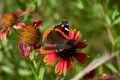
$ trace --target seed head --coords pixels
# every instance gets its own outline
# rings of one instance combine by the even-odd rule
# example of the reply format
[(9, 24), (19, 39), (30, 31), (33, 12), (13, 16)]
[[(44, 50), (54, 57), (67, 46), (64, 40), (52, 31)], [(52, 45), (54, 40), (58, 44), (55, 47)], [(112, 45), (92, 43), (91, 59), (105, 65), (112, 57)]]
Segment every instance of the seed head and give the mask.
[(33, 46), (39, 42), (40, 38), (40, 34), (41, 34), (39, 30), (39, 29), (36, 28), (32, 26), (26, 26), (20, 30), (20, 35), (19, 33), (20, 38), (20, 42), (27, 46)]
[(0, 26), (1, 28), (5, 28), (12, 27), (16, 21), (17, 19), (15, 16), (9, 13), (7, 13), (3, 15), (0, 21)]

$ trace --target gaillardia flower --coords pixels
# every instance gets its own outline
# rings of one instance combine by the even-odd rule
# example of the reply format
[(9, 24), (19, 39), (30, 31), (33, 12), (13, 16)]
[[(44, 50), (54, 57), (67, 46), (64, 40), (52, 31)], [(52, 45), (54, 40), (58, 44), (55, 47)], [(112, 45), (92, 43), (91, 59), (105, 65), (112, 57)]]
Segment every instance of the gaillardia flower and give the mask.
[[(43, 36), (44, 38), (45, 34), (48, 34), (48, 38), (50, 36), (52, 36), (53, 39), (53, 33), (51, 33), (57, 31), (55, 32), (57, 33), (55, 34), (59, 33), (57, 37), (56, 35), (55, 38), (56, 36), (58, 40), (59, 38), (58, 36), (60, 35), (62, 36), (66, 34), (64, 33), (63, 33), (65, 30), (68, 31), (68, 37), (66, 38), (67, 40), (67, 42), (63, 44), (48, 44), (46, 49), (46, 47), (41, 47), (41, 53), (47, 55), (44, 57), (44, 61), (47, 65), (52, 64), (57, 61), (58, 63), (56, 65), (55, 69), (55, 73), (57, 73), (62, 74), (63, 72), (64, 76), (69, 68), (72, 69), (74, 68), (74, 65), (72, 61), (75, 59), (80, 63), (85, 63), (87, 58), (88, 58), (88, 55), (85, 54), (81, 52), (79, 52), (79, 49), (82, 49), (86, 47), (87, 45), (86, 43), (85, 45), (85, 40), (81, 41), (78, 41), (78, 39), (80, 35), (80, 33), (74, 29), (75, 30), (71, 29), (70, 31), (66, 28), (68, 28), (67, 26), (68, 24), (64, 22), (61, 23), (63, 24), (57, 25), (58, 26), (54, 28), (54, 30), (50, 33), (51, 32), (45, 32)], [(62, 33), (61, 35), (59, 32), (63, 32)], [(57, 47), (56, 49), (54, 48)], [(52, 45), (52, 49), (51, 47)], [(50, 34), (52, 35), (49, 35)], [(56, 45), (58, 46), (55, 46)]]
[(18, 45), (20, 52), (21, 50), (22, 56), (26, 59), (28, 59), (30, 54), (31, 49), (35, 49), (36, 47), (38, 42), (39, 42), (41, 35), (40, 30), (38, 28), (39, 24), (40, 26), (41, 21), (37, 21), (32, 24), (34, 25), (27, 26), (27, 25), (22, 27), (20, 30), (19, 34), (20, 42), (19, 43), (19, 47)]
[(32, 11), (33, 10), (25, 10), (27, 11), (20, 12), (16, 12), (12, 14), (11, 13), (7, 13), (2, 16), (0, 20), (0, 30), (1, 28), (0, 36), (0, 40), (4, 38), (6, 38), (6, 36), (11, 30), (14, 24), (15, 25), (17, 22), (17, 18), (26, 14)]

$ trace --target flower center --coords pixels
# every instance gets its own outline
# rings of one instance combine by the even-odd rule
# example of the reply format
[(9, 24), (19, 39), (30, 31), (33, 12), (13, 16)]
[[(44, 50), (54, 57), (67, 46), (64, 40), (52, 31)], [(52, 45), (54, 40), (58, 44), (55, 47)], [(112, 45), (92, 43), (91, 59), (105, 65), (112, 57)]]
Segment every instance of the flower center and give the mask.
[(33, 46), (37, 44), (39, 42), (40, 38), (40, 34), (41, 34), (39, 30), (39, 29), (36, 28), (32, 26), (25, 26), (25, 27), (21, 29), (20, 34), (20, 42), (27, 46)]
[(75, 52), (75, 46), (72, 44), (70, 43), (66, 44), (70, 46), (70, 48), (66, 49), (59, 50), (55, 50), (55, 51), (60, 58), (61, 56), (61, 58), (66, 60), (67, 58), (67, 60), (73, 57), (71, 56), (74, 56)]
[(17, 19), (14, 15), (7, 13), (8, 14), (4, 14), (1, 19), (0, 24), (1, 28), (5, 28), (12, 27)]

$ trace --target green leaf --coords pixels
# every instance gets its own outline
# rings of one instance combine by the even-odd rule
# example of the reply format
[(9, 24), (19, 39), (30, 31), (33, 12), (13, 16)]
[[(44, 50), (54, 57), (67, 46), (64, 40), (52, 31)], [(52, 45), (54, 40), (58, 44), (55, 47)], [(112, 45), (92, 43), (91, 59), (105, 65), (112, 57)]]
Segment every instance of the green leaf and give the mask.
[(40, 6), (42, 2), (42, 0), (37, 0), (37, 6)]
[(107, 22), (110, 26), (112, 24), (111, 20), (109, 16), (106, 16)]
[(118, 73), (118, 71), (114, 66), (113, 64), (107, 63), (105, 64), (107, 67), (108, 68), (114, 73)]
[(4, 55), (3, 54), (1, 50), (0, 53), (0, 62), (4, 61), (3, 60)]
[(117, 51), (120, 50), (120, 37), (118, 37), (115, 41), (115, 45), (113, 47), (113, 51)]
[(35, 79), (36, 80), (38, 80), (38, 77), (35, 69), (29, 62), (29, 65), (34, 75)]
[(117, 17), (116, 16), (120, 15), (119, 14), (117, 7), (113, 12), (112, 16), (112, 20), (113, 20)]
[(32, 74), (30, 70), (24, 69), (19, 69), (18, 72), (20, 75), (25, 76), (30, 76)]
[(77, 7), (80, 9), (84, 9), (84, 6), (82, 2), (80, 0), (77, 4)]
[(12, 74), (14, 71), (12, 66), (5, 65), (1, 67), (1, 71), (2, 70), (7, 73), (10, 74)]
[(119, 35), (115, 27), (110, 27), (111, 33), (112, 31), (112, 36), (113, 36), (115, 40), (119, 37)]
[(28, 5), (27, 3), (27, 8), (30, 9), (35, 10), (36, 6), (34, 3), (29, 3)]
[(114, 21), (112, 24), (113, 25), (119, 24), (120, 22), (120, 17), (119, 17), (115, 20)]
[(44, 78), (45, 67), (43, 66), (41, 66), (39, 73), (39, 80), (43, 80)]
[(21, 10), (25, 10), (26, 9), (26, 5), (19, 0), (14, 0), (17, 4)]

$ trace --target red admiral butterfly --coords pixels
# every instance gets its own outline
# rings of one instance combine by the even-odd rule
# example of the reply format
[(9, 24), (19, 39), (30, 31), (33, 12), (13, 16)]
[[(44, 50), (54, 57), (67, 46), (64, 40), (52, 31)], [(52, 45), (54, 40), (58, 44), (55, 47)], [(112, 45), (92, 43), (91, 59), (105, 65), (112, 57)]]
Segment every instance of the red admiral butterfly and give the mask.
[(69, 45), (66, 44), (68, 41), (69, 30), (69, 26), (67, 21), (62, 21), (62, 23), (58, 25), (55, 26), (53, 30), (47, 29), (43, 35), (43, 41), (48, 44), (52, 44), (49, 46), (49, 45), (44, 48), (47, 49), (64, 49), (69, 48)]

